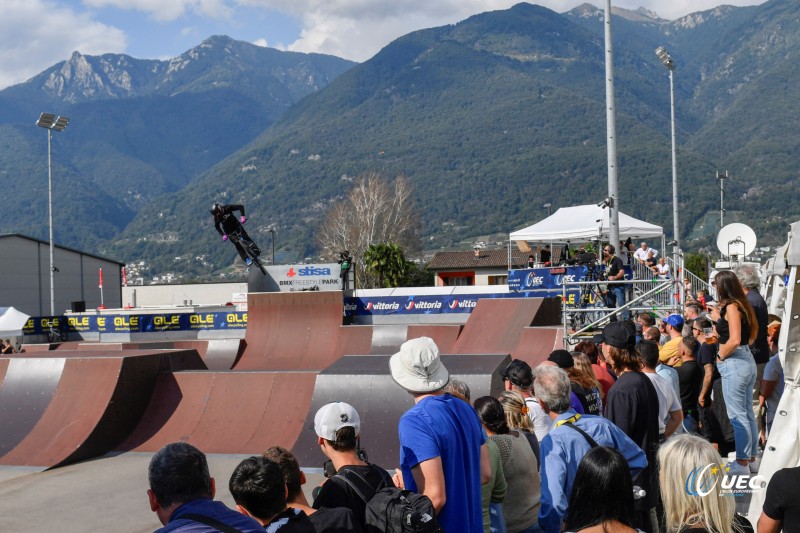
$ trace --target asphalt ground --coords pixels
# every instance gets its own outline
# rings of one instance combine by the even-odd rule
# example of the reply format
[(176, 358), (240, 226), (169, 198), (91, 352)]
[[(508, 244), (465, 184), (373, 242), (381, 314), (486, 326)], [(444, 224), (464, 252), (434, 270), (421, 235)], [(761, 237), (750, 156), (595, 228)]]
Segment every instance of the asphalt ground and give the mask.
[[(64, 533), (106, 532), (123, 533), (140, 533), (151, 532), (162, 527), (155, 514), (150, 511), (147, 494), (147, 469), (152, 453), (125, 453), (118, 455), (112, 455), (47, 471), (36, 468), (0, 466), (0, 530), (4, 533), (58, 531)], [(210, 473), (216, 479), (217, 499), (232, 507), (234, 503), (228, 490), (228, 480), (236, 465), (249, 455), (208, 455)], [(310, 490), (322, 481), (321, 469), (305, 469), (308, 483), (303, 487), (310, 502)]]

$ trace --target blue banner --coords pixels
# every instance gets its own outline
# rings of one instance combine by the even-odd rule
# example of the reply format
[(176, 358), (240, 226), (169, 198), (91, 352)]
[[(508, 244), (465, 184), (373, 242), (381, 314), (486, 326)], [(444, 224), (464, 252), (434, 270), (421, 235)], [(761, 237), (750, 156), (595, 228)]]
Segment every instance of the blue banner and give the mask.
[(134, 333), (176, 331), (245, 329), (247, 325), (247, 312), (237, 311), (228, 312), (151, 314), (140, 315), (120, 314), (53, 316), (30, 318), (23, 329), (24, 335), (44, 335), (51, 327), (57, 329), (63, 328), (65, 323), (68, 332), (83, 333)]
[[(365, 297), (346, 297), (344, 307), (346, 316), (395, 315), (443, 314), (460, 313), (471, 313), (479, 300), (486, 298), (539, 298), (547, 296), (538, 292), (531, 291), (518, 293), (457, 294), (445, 295), (399, 296)], [(551, 295), (561, 297), (561, 293)]]

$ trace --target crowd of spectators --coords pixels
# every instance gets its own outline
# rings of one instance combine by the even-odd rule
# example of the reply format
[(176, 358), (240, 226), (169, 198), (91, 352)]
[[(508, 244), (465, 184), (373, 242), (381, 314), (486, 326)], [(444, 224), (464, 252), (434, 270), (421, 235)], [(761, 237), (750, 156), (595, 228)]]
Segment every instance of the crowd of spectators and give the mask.
[[(472, 400), (468, 384), (450, 376), (434, 341), (424, 337), (407, 341), (389, 361), (391, 377), (415, 402), (399, 421), (399, 466), (370, 464), (360, 447), (361, 419), (355, 407), (341, 402), (328, 403), (315, 413), (314, 426), (320, 453), (327, 460), (325, 481), (314, 490), (311, 504), (302, 489), (307, 480), (292, 453), (278, 446), (240, 462), (228, 480), (235, 510), (214, 499), (215, 486), (203, 453), (186, 443), (169, 444), (153, 456), (149, 470), (149, 504), (164, 526), (159, 532), (311, 532), (376, 531), (371, 523), (375, 502), (392, 490), (421, 495), (431, 511), (418, 531), (538, 533), (597, 531), (688, 533), (754, 531), (750, 522), (735, 513), (735, 499), (724, 493), (722, 479), (754, 476), (757, 471), (759, 448), (768, 438), (784, 382), (778, 352), (779, 321), (766, 324), (749, 271), (719, 272), (714, 281), (719, 302), (687, 303), (684, 312), (657, 318), (648, 313), (629, 320), (610, 323), (596, 339), (579, 343), (573, 351), (555, 350), (535, 368), (516, 358), (499, 371), (505, 388), (497, 397), (485, 396)], [(790, 489), (800, 485), (800, 469), (783, 469), (770, 482), (757, 531), (797, 530), (800, 505)], [(759, 423), (753, 409), (753, 391), (759, 396)], [(765, 367), (757, 389), (757, 364)]]

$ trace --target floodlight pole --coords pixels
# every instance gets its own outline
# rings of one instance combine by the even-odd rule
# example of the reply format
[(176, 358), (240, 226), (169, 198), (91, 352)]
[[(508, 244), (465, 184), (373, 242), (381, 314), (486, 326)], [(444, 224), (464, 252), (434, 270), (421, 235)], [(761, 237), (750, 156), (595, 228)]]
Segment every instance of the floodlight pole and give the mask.
[(605, 5), (605, 61), (607, 120), (607, 154), (608, 176), (608, 195), (612, 200), (609, 205), (609, 241), (615, 248), (619, 246), (619, 218), (618, 195), (617, 168), (616, 130), (615, 119), (612, 34), (611, 17), (611, 0), (606, 0)]
[(54, 263), (54, 238), (53, 215), (52, 192), (52, 176), (51, 153), (51, 149), (52, 129), (47, 129), (48, 141), (48, 207), (49, 229), (49, 253), (50, 287), (50, 316), (55, 316), (54, 301), (54, 274), (55, 270)]
[(683, 273), (680, 269), (680, 235), (679, 214), (678, 191), (676, 147), (676, 131), (674, 91), (674, 76), (675, 64), (673, 59), (667, 50), (663, 46), (656, 49), (656, 55), (662, 62), (669, 72), (671, 113), (671, 146), (672, 168), (672, 190), (673, 212), (673, 237), (675, 244), (673, 254), (674, 277), (678, 280), (680, 289), (681, 301), (683, 303), (685, 296), (684, 284), (682, 283)]
[(268, 230), (271, 234), (272, 253), (271, 260), (271, 264), (275, 265), (275, 234), (276, 232), (274, 228), (269, 228)]
[(719, 182), (720, 196), (720, 230), (724, 225), (724, 215), (725, 211), (724, 206), (724, 180), (729, 178), (727, 169), (724, 173), (716, 172), (716, 178)]
[(50, 316), (55, 316), (54, 293), (54, 275), (55, 271), (54, 260), (54, 238), (53, 215), (52, 180), (52, 131), (63, 131), (69, 123), (69, 118), (48, 113), (41, 113), (39, 118), (36, 123), (37, 126), (47, 129), (48, 137), (48, 203), (49, 235), (49, 255), (50, 277)]

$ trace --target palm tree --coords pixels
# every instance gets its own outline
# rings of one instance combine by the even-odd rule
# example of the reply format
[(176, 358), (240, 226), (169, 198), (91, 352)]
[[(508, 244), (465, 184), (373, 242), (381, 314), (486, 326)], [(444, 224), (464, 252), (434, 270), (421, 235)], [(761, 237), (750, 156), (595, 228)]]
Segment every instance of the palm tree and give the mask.
[(363, 255), (367, 272), (377, 277), (377, 286), (385, 288), (398, 287), (406, 276), (408, 267), (404, 255), (402, 248), (398, 245), (393, 243), (379, 243), (370, 245)]

